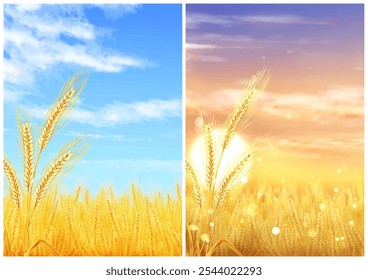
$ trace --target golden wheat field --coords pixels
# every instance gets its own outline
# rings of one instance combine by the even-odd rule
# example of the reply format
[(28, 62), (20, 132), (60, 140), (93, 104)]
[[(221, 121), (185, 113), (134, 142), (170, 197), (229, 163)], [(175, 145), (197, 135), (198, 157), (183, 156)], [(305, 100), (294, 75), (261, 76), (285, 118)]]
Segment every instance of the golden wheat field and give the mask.
[[(187, 197), (187, 222), (186, 247), (187, 255), (234, 255), (257, 256), (364, 256), (364, 203), (363, 185), (352, 186), (351, 188), (340, 188), (324, 186), (319, 183), (312, 183), (300, 186), (286, 183), (282, 185), (273, 185), (264, 183), (244, 186), (236, 186), (213, 216), (213, 210), (206, 208), (199, 209), (195, 203), (190, 192)], [(217, 246), (221, 241), (225, 241), (222, 245)]]
[(102, 189), (97, 196), (90, 195), (89, 191), (79, 187), (74, 194), (61, 194), (56, 190), (49, 194), (43, 202), (41, 207), (35, 212), (29, 227), (29, 240), (25, 235), (26, 216), (25, 205), (21, 205), (21, 210), (14, 206), (13, 199), (8, 195), (4, 200), (4, 224), (5, 228), (4, 241), (4, 256), (48, 256), (53, 255), (70, 256), (181, 256), (181, 198), (180, 187), (177, 185), (177, 194), (174, 198), (169, 195), (165, 197), (159, 193), (151, 197), (144, 194), (137, 188), (132, 186), (130, 192), (117, 197), (112, 188)]
[(264, 179), (257, 183), (257, 179), (248, 182), (252, 169), (251, 162), (255, 155), (250, 148), (241, 151), (236, 141), (240, 141), (236, 133), (256, 95), (265, 88), (269, 78), (267, 70), (262, 70), (252, 77), (246, 86), (240, 99), (228, 116), (223, 128), (216, 127), (213, 119), (202, 119), (201, 132), (191, 154), (186, 155), (186, 254), (190, 256), (225, 256), (230, 255), (263, 256), (359, 256), (364, 255), (364, 205), (363, 183), (357, 183), (349, 186), (324, 183), (313, 181), (306, 183), (291, 182), (271, 183)]

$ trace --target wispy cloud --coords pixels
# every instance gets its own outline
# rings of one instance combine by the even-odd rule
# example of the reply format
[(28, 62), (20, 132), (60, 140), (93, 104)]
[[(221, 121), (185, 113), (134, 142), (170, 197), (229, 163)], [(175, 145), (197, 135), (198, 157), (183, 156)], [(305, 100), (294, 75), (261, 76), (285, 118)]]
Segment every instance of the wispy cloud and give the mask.
[(336, 24), (333, 21), (324, 19), (310, 19), (302, 16), (296, 15), (285, 15), (281, 14), (269, 15), (249, 15), (239, 16), (219, 15), (215, 15), (196, 13), (188, 13), (186, 23), (188, 24), (185, 26), (189, 29), (193, 29), (197, 28), (202, 25), (207, 24), (218, 25), (224, 27), (231, 27), (244, 24), (287, 24), (310, 25), (327, 25)]
[(201, 44), (191, 43), (187, 43), (186, 45), (186, 49), (202, 50), (215, 49), (221, 48), (223, 47), (215, 45), (209, 44)]
[(289, 24), (310, 25), (328, 25), (333, 24), (333, 22), (328, 20), (318, 19), (311, 19), (304, 17), (296, 15), (250, 15), (246, 16), (234, 17), (232, 18), (239, 23), (243, 23), (264, 24)]
[[(100, 127), (107, 127), (121, 124), (134, 123), (138, 123), (146, 121), (160, 121), (172, 118), (181, 118), (181, 99), (175, 99), (164, 100), (158, 99), (153, 99), (146, 101), (138, 101), (130, 103), (115, 102), (111, 104), (107, 104), (99, 108), (85, 109), (80, 107), (75, 110), (70, 117), (70, 120), (79, 123)], [(44, 119), (48, 108), (44, 106), (31, 105), (24, 108), (29, 113), (36, 118), (40, 119)]]
[(141, 6), (142, 5), (136, 4), (123, 4), (125, 5), (117, 4), (95, 4), (94, 6), (98, 7), (104, 11), (104, 16), (109, 19), (114, 20), (116, 20), (123, 17), (127, 15), (136, 13), (137, 11)]
[[(231, 43), (237, 42), (238, 43), (245, 43), (243, 44), (254, 42), (255, 40), (253, 37), (244, 35), (231, 35), (212, 33), (203, 33), (199, 34), (188, 34), (188, 38), (190, 43), (195, 46), (195, 45), (200, 46), (201, 45), (216, 46), (218, 47), (212, 49), (228, 48), (232, 48), (235, 46)], [(218, 43), (216, 44), (212, 43), (214, 42)]]
[[(285, 119), (306, 120), (323, 123), (331, 120), (337, 118), (348, 120), (355, 120), (359, 119), (363, 120), (364, 112), (364, 89), (359, 87), (340, 87), (338, 88), (331, 88), (321, 92), (293, 92), (289, 93), (271, 92), (265, 92), (258, 96), (257, 105), (263, 114), (267, 114)], [(198, 94), (188, 90), (187, 99), (187, 107), (192, 109), (201, 108), (207, 108), (213, 110), (222, 111), (231, 108), (240, 98), (242, 91), (238, 89), (228, 88), (230, 89), (223, 89), (205, 94)]]
[(157, 136), (162, 138), (165, 139), (172, 140), (176, 140), (180, 138), (181, 140), (182, 132), (180, 131), (172, 131), (174, 132), (162, 133), (157, 134)]
[(281, 93), (269, 92), (264, 94), (260, 97), (260, 101), (263, 111), (269, 114), (290, 119), (300, 119), (309, 120), (322, 123), (335, 118), (352, 119), (363, 119), (364, 113), (364, 89), (357, 87), (343, 87), (339, 88), (332, 88), (320, 93), (314, 94), (306, 92), (299, 92), (286, 94)]
[(4, 89), (4, 103), (18, 103), (22, 101), (23, 101), (26, 96), (32, 95), (30, 92), (18, 90), (9, 89), (5, 88), (7, 89)]
[(187, 13), (186, 20), (186, 28), (191, 29), (197, 28), (199, 25), (206, 24), (212, 24), (224, 26), (229, 26), (233, 25), (233, 23), (230, 16), (216, 16), (207, 14), (195, 13)]
[(258, 49), (263, 48), (262, 41), (256, 39), (250, 36), (242, 34), (238, 35), (231, 34), (231, 35), (211, 33), (206, 33), (196, 34), (188, 33), (187, 38), (188, 42), (185, 48), (189, 51), (196, 52), (205, 52), (209, 51), (214, 52), (222, 52), (227, 50), (236, 49), (242, 49), (249, 50)]
[(97, 140), (102, 139), (106, 139), (111, 140), (115, 142), (152, 142), (152, 138), (150, 137), (126, 137), (125, 135), (119, 134), (112, 134), (92, 133), (83, 133), (72, 131), (68, 131), (63, 135), (68, 136), (82, 136)]
[[(5, 53), (4, 64), (4, 78), (5, 82), (16, 85), (34, 83), (34, 76), (36, 72), (43, 71), (59, 64), (74, 65), (91, 68), (100, 72), (119, 72), (130, 67), (141, 68), (151, 64), (145, 59), (121, 53), (115, 50), (104, 48), (101, 44), (104, 35), (98, 26), (94, 26), (85, 15), (83, 5), (14, 5), (6, 4), (4, 11), (5, 18), (4, 31), (4, 49)], [(132, 11), (136, 6), (122, 8), (125, 12)], [(117, 8), (109, 7), (112, 11)]]
[(187, 60), (203, 62), (208, 62), (212, 63), (223, 62), (227, 60), (224, 57), (211, 55), (197, 54), (187, 54), (186, 59)]
[(257, 44), (254, 39), (248, 36), (234, 36), (236, 35), (229, 36), (212, 33), (206, 33), (198, 35), (188, 35), (188, 39), (190, 43), (186, 43), (186, 51), (187, 49), (186, 58), (187, 61), (193, 61), (209, 63), (216, 63), (223, 62), (227, 60), (226, 55), (226, 50), (231, 49), (256, 49), (260, 47)]

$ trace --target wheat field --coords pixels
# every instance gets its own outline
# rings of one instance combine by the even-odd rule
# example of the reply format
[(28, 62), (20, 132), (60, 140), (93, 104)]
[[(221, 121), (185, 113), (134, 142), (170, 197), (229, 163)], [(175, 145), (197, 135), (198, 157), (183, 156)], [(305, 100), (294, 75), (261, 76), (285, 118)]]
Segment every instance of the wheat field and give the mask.
[(201, 209), (196, 206), (191, 194), (187, 193), (187, 226), (186, 253), (191, 256), (202, 255), (215, 255), (222, 256), (233, 255), (256, 256), (364, 256), (364, 203), (363, 185), (341, 188), (336, 192), (336, 186), (325, 186), (319, 183), (313, 183), (297, 186), (288, 183), (275, 185), (262, 183), (245, 186), (235, 186), (233, 190), (228, 196), (216, 215), (212, 217), (210, 209)]
[(144, 194), (132, 184), (130, 192), (118, 196), (114, 194), (113, 188), (102, 189), (97, 196), (92, 196), (88, 189), (77, 188), (74, 194), (61, 193), (56, 189), (45, 198), (40, 209), (34, 213), (29, 229), (29, 242), (24, 242), (24, 233), (26, 221), (26, 207), (21, 206), (21, 211), (15, 206), (12, 197), (6, 196), (4, 200), (4, 256), (49, 256), (53, 255), (66, 256), (178, 256), (182, 254), (181, 249), (182, 236), (181, 231), (181, 194), (179, 184), (177, 188), (177, 194), (174, 198), (168, 194), (166, 197), (159, 193), (151, 197)]
[(262, 70), (252, 77), (246, 86), (240, 99), (228, 116), (223, 128), (217, 129), (214, 120), (203, 120), (201, 137), (202, 149), (196, 152), (202, 154), (202, 159), (187, 155), (186, 170), (186, 254), (190, 256), (225, 256), (229, 255), (262, 256), (359, 256), (364, 255), (364, 184), (357, 182), (348, 187), (316, 182), (304, 183), (292, 182), (288, 183), (258, 182), (253, 181), (246, 184), (251, 171), (250, 164), (254, 155), (251, 149), (235, 152), (225, 168), (223, 173), (219, 172), (224, 161), (224, 156), (229, 149), (244, 118), (256, 95), (264, 89), (269, 79), (268, 71)]

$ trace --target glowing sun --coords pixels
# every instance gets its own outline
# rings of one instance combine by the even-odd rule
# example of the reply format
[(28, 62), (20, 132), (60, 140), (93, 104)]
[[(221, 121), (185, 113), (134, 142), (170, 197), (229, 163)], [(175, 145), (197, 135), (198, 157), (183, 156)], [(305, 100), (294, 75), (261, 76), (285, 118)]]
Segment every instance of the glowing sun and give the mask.
[[(222, 156), (217, 175), (215, 185), (218, 185), (222, 180), (226, 173), (231, 169), (232, 169), (239, 159), (245, 152), (249, 151), (249, 147), (243, 139), (239, 135), (234, 135), (234, 136), (228, 147), (227, 147)], [(199, 179), (202, 184), (205, 184), (206, 172), (206, 152), (205, 141), (204, 136), (200, 136), (195, 140), (190, 153), (190, 158), (191, 160), (197, 168)], [(216, 148), (216, 152), (215, 157), (217, 162), (219, 160), (220, 152), (217, 148), (221, 140), (221, 130), (214, 130), (213, 135), (214, 143)], [(247, 174), (249, 173), (251, 163), (250, 160), (243, 171), (238, 177), (237, 181), (241, 181), (243, 184), (248, 182)]]

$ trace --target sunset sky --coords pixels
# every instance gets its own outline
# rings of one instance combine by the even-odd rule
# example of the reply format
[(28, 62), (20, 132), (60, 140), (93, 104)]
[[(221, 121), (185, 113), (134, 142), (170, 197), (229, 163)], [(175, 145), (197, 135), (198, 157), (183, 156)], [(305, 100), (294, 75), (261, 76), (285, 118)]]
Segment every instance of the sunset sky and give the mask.
[(103, 186), (112, 185), (118, 193), (129, 188), (131, 183), (135, 183), (147, 193), (175, 191), (176, 184), (181, 182), (182, 150), (182, 15), (181, 5), (44, 5), (34, 4), (17, 5), (5, 4), (4, 9), (4, 147), (5, 153), (14, 163), (17, 170), (22, 171), (17, 146), (16, 107), (20, 108), (33, 116), (33, 123), (35, 127), (42, 124), (48, 107), (57, 96), (64, 82), (76, 72), (84, 68), (89, 72), (89, 79), (81, 97), (81, 101), (71, 116), (70, 121), (52, 140), (44, 153), (40, 166), (46, 164), (64, 143), (83, 133), (94, 142), (85, 155), (71, 171), (61, 184), (69, 190), (75, 190), (79, 184), (90, 188), (94, 194)]
[(200, 133), (194, 122), (201, 112), (211, 115), (220, 128), (228, 113), (240, 97), (245, 83), (253, 75), (264, 67), (270, 70), (270, 80), (265, 91), (259, 95), (252, 109), (252, 115), (247, 124), (240, 132), (241, 137), (253, 148), (257, 162), (254, 166), (253, 180), (315, 180), (338, 183), (363, 182), (364, 124), (364, 86), (363, 5), (257, 5), (245, 4), (243, 5), (187, 5), (186, 32), (186, 107), (187, 155), (190, 151), (193, 143)]

